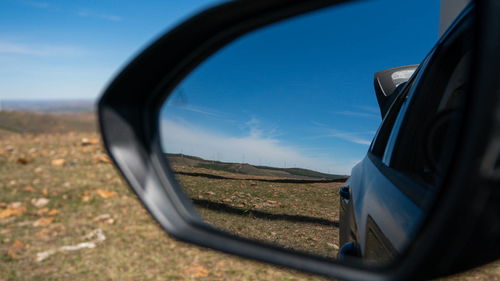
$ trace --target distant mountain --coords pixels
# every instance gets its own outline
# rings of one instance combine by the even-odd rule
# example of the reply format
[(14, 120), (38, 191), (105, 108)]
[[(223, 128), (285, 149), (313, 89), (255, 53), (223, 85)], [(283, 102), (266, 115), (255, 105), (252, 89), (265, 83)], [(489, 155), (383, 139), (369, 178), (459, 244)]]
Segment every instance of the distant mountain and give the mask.
[(345, 175), (328, 174), (301, 168), (282, 168), (263, 166), (257, 166), (245, 163), (230, 163), (217, 161), (207, 160), (199, 157), (180, 154), (173, 154), (167, 153), (166, 155), (171, 165), (186, 166), (196, 168), (202, 168), (233, 173), (258, 176), (263, 176), (294, 179), (305, 180), (333, 180), (346, 179), (349, 177)]
[(91, 112), (60, 113), (56, 114), (40, 113), (17, 111), (10, 111), (4, 110), (0, 112), (0, 136), (9, 133), (31, 134), (52, 133), (75, 132), (95, 132), (97, 129), (97, 120), (95, 114)]
[(88, 112), (95, 111), (95, 107), (96, 103), (95, 100), (88, 99), (90, 100), (0, 100), (0, 111), (25, 111), (29, 112), (50, 113), (65, 113), (84, 112)]

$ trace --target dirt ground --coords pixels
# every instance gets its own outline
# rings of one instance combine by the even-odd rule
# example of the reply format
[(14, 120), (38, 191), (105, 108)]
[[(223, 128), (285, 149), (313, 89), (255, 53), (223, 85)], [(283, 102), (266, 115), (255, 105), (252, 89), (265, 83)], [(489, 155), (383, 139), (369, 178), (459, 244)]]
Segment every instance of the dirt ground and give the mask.
[(0, 280), (241, 280), (327, 280), (313, 276), (241, 259), (179, 242), (170, 238), (159, 228), (121, 179), (103, 152), (96, 134), (86, 133), (68, 133), (48, 135), (30, 135), (4, 134), (0, 139)]
[[(243, 237), (267, 243), (286, 248), (331, 258), (335, 258), (339, 248), (338, 242), (339, 238), (339, 209), (338, 190), (343, 182), (323, 182), (299, 183), (287, 182), (285, 178), (262, 177), (244, 177), (243, 175), (197, 168), (183, 167), (174, 166), (174, 170), (182, 171), (182, 174), (177, 174), (177, 178), (186, 189), (201, 216), (212, 225), (227, 232)], [(219, 178), (211, 178), (215, 173)]]
[[(91, 133), (71, 133), (44, 135), (18, 135), (11, 132), (0, 135), (0, 280), (224, 280), (328, 280), (322, 278), (238, 258), (178, 242), (165, 235), (143, 208), (118, 175), (101, 148), (97, 134)], [(492, 264), (445, 280), (500, 280), (500, 262)], [(245, 204), (252, 206), (266, 202), (273, 206), (274, 202), (253, 200), (233, 194), (226, 198), (213, 198), (236, 208), (245, 208)], [(307, 215), (334, 221), (338, 218), (329, 211)], [(271, 214), (288, 209), (265, 206), (259, 210)], [(276, 197), (266, 199), (284, 204), (279, 197), (282, 187), (275, 186)], [(211, 194), (203, 194), (209, 191), (222, 194), (220, 190), (201, 191), (200, 195), (210, 199)], [(332, 216), (324, 218), (324, 213)], [(293, 207), (298, 213), (302, 210)]]

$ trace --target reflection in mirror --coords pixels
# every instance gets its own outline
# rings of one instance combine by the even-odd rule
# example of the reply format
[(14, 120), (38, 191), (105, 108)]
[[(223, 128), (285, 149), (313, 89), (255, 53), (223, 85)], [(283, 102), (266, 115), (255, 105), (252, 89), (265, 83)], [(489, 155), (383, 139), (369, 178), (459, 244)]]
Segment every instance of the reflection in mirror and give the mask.
[(204, 221), (226, 232), (286, 248), (331, 258), (342, 257), (371, 257), (372, 262), (378, 256), (386, 261), (402, 251), (410, 243), (423, 219), (424, 207), (432, 198), (416, 201), (390, 179), (382, 169), (390, 169), (390, 164), (382, 161), (395, 133), (390, 131), (397, 126), (401, 108), (405, 108), (405, 100), (410, 100), (411, 88), (416, 82), (409, 77), (404, 81), (398, 81), (394, 96), (388, 96), (391, 105), (381, 129), (381, 111), (373, 85), (374, 73), (391, 68), (420, 63), (437, 40), (439, 14), (437, 1), (398, 1), (386, 0), (345, 4), (284, 21), (243, 36), (216, 53), (187, 76), (170, 95), (161, 109), (160, 129), (163, 149), (171, 167)]

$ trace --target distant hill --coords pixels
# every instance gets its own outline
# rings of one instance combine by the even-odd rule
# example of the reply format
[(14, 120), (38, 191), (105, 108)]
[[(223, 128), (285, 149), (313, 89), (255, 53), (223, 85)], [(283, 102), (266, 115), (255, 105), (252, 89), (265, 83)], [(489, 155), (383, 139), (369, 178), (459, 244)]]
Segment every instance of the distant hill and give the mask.
[(221, 171), (249, 175), (275, 177), (309, 180), (319, 180), (317, 179), (332, 180), (345, 179), (349, 176), (343, 175), (329, 174), (301, 168), (282, 168), (263, 166), (256, 166), (244, 163), (231, 163), (208, 160), (198, 157), (180, 154), (174, 154), (166, 153), (167, 157), (172, 165), (186, 166), (196, 168), (202, 168)]
[(91, 112), (95, 111), (96, 104), (95, 100), (87, 99), (70, 99), (66, 100), (62, 99), (51, 99), (47, 100), (0, 100), (0, 110), (15, 111), (35, 112), (42, 113), (66, 113), (87, 112)]
[(92, 112), (66, 113), (51, 114), (45, 113), (38, 113), (18, 111), (8, 111), (4, 110), (0, 112), (0, 136), (10, 133), (30, 134), (53, 133), (61, 133), (74, 131), (79, 132), (94, 132), (97, 128), (97, 120), (95, 114)]

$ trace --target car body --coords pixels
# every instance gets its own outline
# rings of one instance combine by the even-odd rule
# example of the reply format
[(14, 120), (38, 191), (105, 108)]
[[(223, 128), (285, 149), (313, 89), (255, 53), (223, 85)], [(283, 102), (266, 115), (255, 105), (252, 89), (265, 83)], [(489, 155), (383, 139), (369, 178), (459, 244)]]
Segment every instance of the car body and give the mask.
[(470, 42), (472, 38), (471, 26), (474, 15), (473, 5), (468, 5), (419, 66), (408, 81), (399, 85), (387, 98), (378, 93), (379, 104), (383, 115), (383, 120), (364, 159), (352, 169), (351, 176), (339, 192), (340, 202), (340, 257), (360, 257), (368, 261), (387, 261), (402, 253), (414, 238), (423, 222), (428, 209), (432, 206), (435, 191), (440, 183), (442, 173), (446, 168), (446, 160), (448, 152), (456, 141), (455, 133), (461, 110), (465, 107), (463, 90), (467, 85), (466, 75), (470, 60)]

